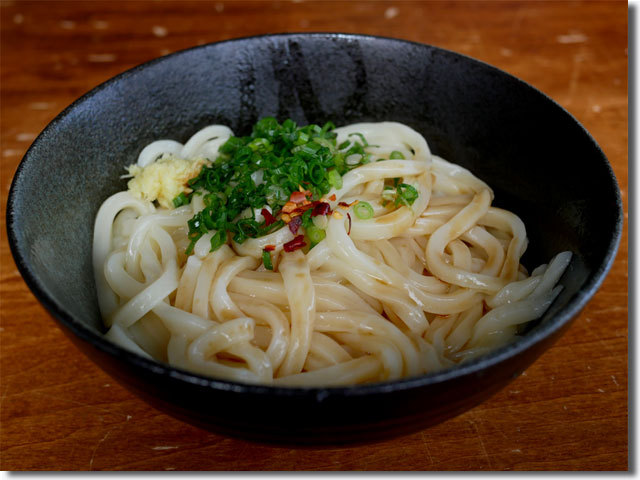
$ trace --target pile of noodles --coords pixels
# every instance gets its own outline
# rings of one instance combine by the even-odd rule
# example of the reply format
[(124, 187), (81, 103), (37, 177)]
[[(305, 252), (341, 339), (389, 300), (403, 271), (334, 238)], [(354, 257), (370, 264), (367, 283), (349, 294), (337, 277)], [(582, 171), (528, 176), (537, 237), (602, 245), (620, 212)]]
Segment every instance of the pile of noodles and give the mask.
[[(194, 195), (191, 204), (172, 209), (159, 208), (124, 191), (109, 197), (100, 208), (95, 223), (93, 261), (101, 311), (108, 330), (106, 337), (131, 351), (198, 374), (241, 382), (297, 386), (341, 385), (392, 380), (442, 370), (513, 341), (520, 326), (541, 316), (562, 289), (556, 285), (572, 256), (566, 251), (529, 273), (519, 262), (528, 244), (524, 225), (515, 214), (492, 206), (493, 190), (467, 170), (431, 154), (424, 137), (408, 127), (394, 122), (355, 124), (336, 129), (338, 145), (352, 132), (362, 133), (371, 145), (365, 150), (382, 160), (360, 166), (343, 175), (343, 187), (330, 191), (332, 210), (339, 202), (368, 201), (374, 209), (373, 219), (325, 217), (326, 238), (306, 253), (301, 250), (285, 253), (281, 246), (295, 237), (288, 228), (238, 244), (231, 241), (210, 253), (210, 233), (199, 240), (192, 255), (186, 256), (188, 220), (205, 205)], [(227, 127), (211, 126), (197, 133), (183, 146), (176, 142), (156, 141), (144, 150), (138, 163), (146, 164), (165, 151), (187, 158), (211, 157), (232, 133)], [(416, 188), (420, 195), (410, 207), (380, 202), (385, 179), (398, 178)], [(265, 270), (260, 259), (265, 245), (274, 245), (274, 271)], [(402, 151), (404, 160), (388, 160), (391, 151)]]

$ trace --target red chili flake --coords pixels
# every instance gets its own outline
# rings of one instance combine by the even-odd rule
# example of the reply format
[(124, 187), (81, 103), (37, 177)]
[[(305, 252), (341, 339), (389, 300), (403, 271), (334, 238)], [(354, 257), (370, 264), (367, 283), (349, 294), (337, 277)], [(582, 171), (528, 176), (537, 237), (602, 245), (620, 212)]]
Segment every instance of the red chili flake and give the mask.
[(297, 207), (295, 203), (290, 201), (289, 200), (284, 206), (282, 210), (285, 213), (290, 213), (296, 209)]
[(265, 226), (269, 226), (275, 222), (275, 219), (273, 215), (265, 208), (264, 208), (260, 211), (263, 216), (265, 220)]
[(264, 248), (264, 250), (270, 252), (275, 250), (277, 246), (269, 244), (271, 245), (266, 245)]
[(344, 202), (339, 202), (338, 205), (341, 208), (346, 210), (351, 206), (348, 203)]
[(349, 213), (347, 213), (348, 221), (348, 235), (350, 235), (350, 234), (352, 223), (351, 217)]
[(302, 223), (302, 219), (301, 216), (297, 216), (292, 218), (290, 222), (289, 221), (288, 226), (291, 232), (295, 235), (297, 234), (298, 230)]
[(292, 202), (297, 204), (298, 203), (302, 203), (305, 199), (306, 201), (306, 192), (299, 191), (295, 191), (291, 193), (290, 201)]
[(323, 215), (327, 215), (331, 213), (330, 207), (329, 203), (320, 202), (316, 204), (315, 205), (311, 214), (311, 218), (312, 217)]
[(285, 243), (283, 246), (284, 251), (287, 252), (291, 252), (304, 247), (307, 245), (304, 241), (304, 235), (299, 235), (289, 242)]
[(307, 210), (312, 209), (315, 204), (315, 202), (308, 202), (310, 203), (300, 205), (296, 210), (302, 213), (303, 213)]
[(305, 211), (311, 209), (313, 206), (312, 202), (307, 205), (301, 205), (296, 208), (289, 213), (289, 216), (292, 218), (296, 216), (302, 215)]
[(335, 201), (336, 200), (336, 196), (337, 195), (333, 194), (328, 198), (332, 201)]

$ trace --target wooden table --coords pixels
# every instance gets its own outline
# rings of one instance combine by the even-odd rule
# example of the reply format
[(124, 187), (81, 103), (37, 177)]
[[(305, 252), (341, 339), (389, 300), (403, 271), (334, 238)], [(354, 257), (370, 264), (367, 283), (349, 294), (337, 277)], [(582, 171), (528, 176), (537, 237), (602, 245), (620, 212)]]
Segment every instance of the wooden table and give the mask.
[(627, 225), (616, 261), (600, 291), (576, 320), (567, 334), (523, 375), (490, 400), (463, 415), (416, 434), (369, 446), (316, 450), (300, 450), (258, 445), (205, 432), (158, 412), (124, 389), (75, 349), (32, 296), (15, 267), (6, 240), (4, 208), (12, 176), (28, 146), (49, 121), (76, 98), (117, 73), (158, 56), (195, 45), (242, 36), (287, 31), (338, 31), (393, 36), (443, 47), (486, 61), (527, 81), (559, 102), (591, 132), (609, 159), (618, 177), (627, 213), (627, 2), (517, 2), (511, 3), (429, 2), (296, 2), (1, 2), (1, 186), (3, 211), (0, 248), (1, 274), (1, 469), (233, 470), (627, 470)]

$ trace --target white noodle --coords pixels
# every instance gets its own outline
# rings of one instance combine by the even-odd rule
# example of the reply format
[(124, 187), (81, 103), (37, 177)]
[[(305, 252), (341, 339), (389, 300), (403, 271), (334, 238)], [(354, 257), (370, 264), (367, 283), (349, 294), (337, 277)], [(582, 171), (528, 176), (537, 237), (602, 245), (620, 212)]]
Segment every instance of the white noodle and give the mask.
[[(230, 242), (210, 253), (213, 231), (202, 236), (189, 256), (184, 254), (189, 219), (205, 207), (203, 196), (195, 196), (190, 204), (169, 211), (122, 191), (108, 198), (97, 213), (94, 232), (93, 261), (99, 304), (107, 329), (106, 338), (135, 353), (207, 376), (243, 382), (295, 386), (343, 385), (390, 380), (434, 372), (488, 352), (517, 338), (518, 326), (542, 316), (563, 288), (557, 284), (571, 260), (571, 252), (563, 252), (529, 274), (519, 262), (528, 244), (524, 224), (514, 213), (490, 206), (494, 196), (490, 187), (467, 170), (432, 154), (424, 138), (412, 128), (393, 122), (355, 124), (336, 129), (338, 144), (360, 132), (370, 144), (366, 149), (376, 161), (354, 168), (342, 177), (342, 186), (325, 195), (333, 211), (342, 211), (343, 217), (314, 217), (315, 226), (326, 230), (326, 238), (309, 251), (285, 252), (282, 247), (294, 237), (287, 227), (260, 238), (249, 238), (241, 244)], [(213, 125), (200, 130), (183, 145), (173, 140), (160, 140), (145, 147), (136, 162), (142, 168), (168, 153), (185, 159), (206, 158), (214, 162), (219, 148), (233, 133), (225, 126)], [(420, 195), (410, 206), (395, 206), (382, 201), (384, 183), (396, 178), (413, 186)], [(370, 202), (374, 217), (364, 220), (351, 213), (351, 227), (338, 203)], [(274, 271), (265, 271), (261, 261), (264, 246), (273, 245)], [(262, 169), (252, 177), (256, 185), (264, 182)], [(393, 151), (400, 152), (406, 159), (388, 159)]]

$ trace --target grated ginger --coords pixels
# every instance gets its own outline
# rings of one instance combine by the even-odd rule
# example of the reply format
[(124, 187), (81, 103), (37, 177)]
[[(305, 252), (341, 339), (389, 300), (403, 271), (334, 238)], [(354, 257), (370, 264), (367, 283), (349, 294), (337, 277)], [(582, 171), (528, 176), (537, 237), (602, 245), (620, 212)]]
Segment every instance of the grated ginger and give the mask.
[(128, 183), (128, 188), (131, 194), (137, 198), (150, 201), (158, 201), (159, 205), (166, 208), (173, 208), (173, 199), (183, 192), (188, 193), (192, 191), (187, 185), (188, 180), (198, 175), (202, 167), (208, 160), (204, 158), (189, 160), (172, 155), (166, 155), (144, 167), (134, 164), (127, 167), (128, 173), (134, 177)]

